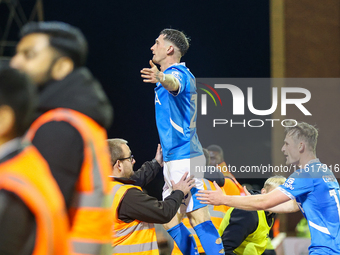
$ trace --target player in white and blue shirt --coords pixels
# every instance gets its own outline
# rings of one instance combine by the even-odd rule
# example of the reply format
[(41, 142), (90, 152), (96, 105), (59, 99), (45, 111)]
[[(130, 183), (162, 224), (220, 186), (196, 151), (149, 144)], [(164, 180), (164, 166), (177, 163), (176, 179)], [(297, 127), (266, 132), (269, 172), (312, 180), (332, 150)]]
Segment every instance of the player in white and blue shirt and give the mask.
[[(155, 94), (156, 122), (163, 152), (163, 160), (165, 161), (164, 170), (165, 185), (163, 191), (163, 198), (168, 197), (172, 191), (170, 179), (177, 183), (187, 170), (191, 174), (195, 174), (195, 165), (200, 166), (205, 166), (205, 159), (203, 155), (202, 147), (198, 139), (196, 131), (196, 122), (197, 96), (195, 82), (195, 78), (184, 63), (180, 63), (172, 65), (166, 69), (163, 73), (172, 75), (178, 80), (179, 86), (178, 91), (174, 92), (170, 92), (164, 88), (160, 82), (156, 83)], [(203, 189), (203, 181), (196, 177), (195, 182), (196, 187), (192, 189), (189, 195), (180, 208), (180, 213), (184, 213), (194, 211), (205, 206), (198, 201), (195, 195), (199, 189)]]
[(303, 169), (300, 169), (290, 176), (284, 184), (277, 188), (291, 199), (296, 201), (299, 206), (301, 211), (307, 220), (311, 235), (311, 244), (309, 248), (311, 254), (340, 254), (340, 200), (339, 185), (334, 175), (326, 165), (322, 164), (318, 159), (314, 159), (307, 164)]
[[(164, 167), (163, 171), (165, 183), (163, 190), (163, 199), (170, 195), (172, 191), (172, 185), (171, 181), (177, 183), (185, 173), (196, 174), (195, 170), (195, 166), (205, 166), (205, 159), (202, 148), (196, 133), (197, 97), (195, 82), (195, 78), (184, 63), (180, 63), (180, 59), (186, 52), (189, 46), (186, 36), (180, 31), (173, 29), (164, 29), (156, 40), (156, 42), (151, 48), (154, 57), (150, 63), (151, 68), (145, 68), (141, 71), (144, 83), (156, 83), (155, 94), (156, 121), (163, 153)], [(203, 173), (197, 173), (202, 176), (195, 175), (195, 186), (185, 199), (177, 214), (165, 227), (173, 238), (184, 255), (198, 254), (196, 245), (193, 237), (186, 227), (181, 222), (185, 213), (193, 223), (193, 227), (197, 234), (207, 255), (211, 255), (224, 254), (223, 246), (221, 240), (217, 231), (210, 219), (208, 208), (197, 200), (196, 195), (199, 190), (203, 190), (203, 183), (202, 179), (197, 177), (203, 177)], [(160, 70), (156, 67), (155, 63), (160, 65)]]
[(340, 201), (339, 185), (332, 172), (316, 158), (316, 147), (318, 132), (315, 127), (303, 122), (296, 123), (286, 121), (286, 135), (282, 151), (286, 157), (286, 165), (295, 165), (298, 169), (287, 179), (285, 183), (268, 194), (262, 195), (241, 197), (239, 196), (225, 196), (215, 184), (217, 191), (199, 191), (198, 198), (203, 204), (224, 205), (245, 210), (265, 210), (277, 213), (287, 213), (301, 210), (307, 220), (311, 234), (311, 245), (309, 248), (309, 255), (321, 255), (340, 254)]
[(185, 63), (179, 63), (169, 67), (162, 73), (173, 75), (179, 82), (179, 88), (177, 92), (170, 92), (164, 88), (160, 82), (156, 83), (155, 94), (156, 121), (163, 152), (163, 160), (168, 161), (192, 158), (203, 155), (202, 147), (198, 139), (196, 131), (196, 123), (197, 95), (194, 76), (185, 65)]

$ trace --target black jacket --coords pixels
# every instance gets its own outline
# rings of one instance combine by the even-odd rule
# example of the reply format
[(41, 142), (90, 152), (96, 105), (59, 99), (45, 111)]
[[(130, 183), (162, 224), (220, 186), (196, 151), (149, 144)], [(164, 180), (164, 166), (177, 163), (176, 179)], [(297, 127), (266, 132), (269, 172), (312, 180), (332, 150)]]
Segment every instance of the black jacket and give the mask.
[[(59, 108), (66, 108), (75, 110), (88, 116), (105, 128), (109, 127), (112, 121), (113, 111), (111, 106), (99, 82), (95, 80), (90, 72), (87, 68), (78, 68), (62, 80), (58, 81), (51, 81), (40, 88), (37, 117), (52, 109)], [(83, 160), (83, 141), (81, 136), (77, 130), (67, 122), (60, 122), (52, 121), (43, 125), (38, 129), (32, 142), (37, 148), (48, 163), (52, 173), (58, 184), (64, 197), (67, 208), (69, 208), (74, 191), (76, 182), (80, 173)]]
[[(118, 208), (118, 218), (127, 223), (131, 222), (136, 219), (144, 222), (164, 224), (169, 222), (175, 215), (182, 202), (184, 195), (182, 191), (178, 190), (173, 191), (171, 195), (167, 197), (164, 201), (159, 201), (155, 198), (148, 195), (142, 191), (136, 188), (132, 188), (127, 191)], [(125, 184), (131, 184), (142, 187), (142, 188), (152, 180), (162, 168), (155, 159), (153, 161), (145, 162), (139, 170), (135, 172), (133, 176), (129, 179), (119, 178), (115, 178), (115, 180)]]

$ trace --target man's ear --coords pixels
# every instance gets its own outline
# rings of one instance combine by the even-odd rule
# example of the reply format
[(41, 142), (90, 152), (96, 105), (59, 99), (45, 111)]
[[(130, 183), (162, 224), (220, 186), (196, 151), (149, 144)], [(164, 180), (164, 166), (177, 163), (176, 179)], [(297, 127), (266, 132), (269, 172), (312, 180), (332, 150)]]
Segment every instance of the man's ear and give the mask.
[(123, 166), (122, 161), (118, 160), (117, 160), (116, 164), (117, 168), (119, 171), (120, 172), (124, 171), (123, 170)]
[(261, 194), (266, 194), (267, 193), (265, 189), (263, 187), (261, 190)]
[(68, 57), (60, 57), (55, 63), (52, 69), (51, 75), (54, 80), (61, 80), (65, 78), (66, 76), (74, 70), (74, 64), (72, 60)]
[(300, 153), (304, 152), (305, 148), (305, 146), (306, 146), (304, 142), (300, 142), (298, 148), (298, 149)]
[(122, 168), (122, 162), (119, 160), (117, 160), (115, 164), (115, 165), (112, 166), (112, 171), (115, 176), (120, 176), (120, 172), (121, 173), (123, 169)]
[(169, 45), (167, 50), (167, 54), (169, 55), (173, 55), (175, 51), (174, 46), (173, 45)]
[(6, 105), (2, 105), (1, 107), (0, 105), (0, 138), (4, 138), (8, 137), (8, 139), (10, 139), (14, 138), (12, 134), (16, 133), (15, 132), (14, 127), (15, 129), (15, 115), (14, 110), (10, 107)]

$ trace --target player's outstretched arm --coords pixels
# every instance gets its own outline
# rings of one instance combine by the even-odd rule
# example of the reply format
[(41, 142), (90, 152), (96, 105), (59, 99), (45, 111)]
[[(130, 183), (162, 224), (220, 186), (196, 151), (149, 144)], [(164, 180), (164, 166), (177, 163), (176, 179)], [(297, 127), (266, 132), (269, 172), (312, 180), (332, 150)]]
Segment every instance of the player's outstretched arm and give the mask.
[(165, 89), (169, 91), (178, 91), (179, 87), (179, 82), (173, 75), (169, 74), (165, 74), (159, 70), (158, 69), (156, 65), (151, 60), (149, 61), (151, 68), (143, 68), (140, 72), (142, 73), (141, 76), (143, 78), (143, 82), (148, 83), (155, 83), (160, 82)]
[(215, 185), (216, 190), (212, 191), (204, 190), (200, 190), (197, 196), (201, 203), (205, 204), (220, 205), (225, 205), (245, 210), (266, 210), (282, 203), (286, 202), (291, 199), (279, 190), (274, 190), (270, 193), (266, 194), (251, 196), (232, 196), (224, 195), (220, 187), (214, 182), (214, 187)]
[(296, 212), (300, 210), (298, 205), (297, 204), (296, 200), (290, 200), (290, 201), (283, 203), (268, 209), (266, 210), (275, 213), (291, 213)]
[[(297, 204), (296, 200), (294, 199), (280, 204), (271, 208), (269, 208), (265, 211), (268, 211), (274, 213), (291, 213), (299, 211), (299, 207)], [(244, 190), (247, 196), (249, 196), (252, 194), (247, 190), (246, 186), (244, 186)]]

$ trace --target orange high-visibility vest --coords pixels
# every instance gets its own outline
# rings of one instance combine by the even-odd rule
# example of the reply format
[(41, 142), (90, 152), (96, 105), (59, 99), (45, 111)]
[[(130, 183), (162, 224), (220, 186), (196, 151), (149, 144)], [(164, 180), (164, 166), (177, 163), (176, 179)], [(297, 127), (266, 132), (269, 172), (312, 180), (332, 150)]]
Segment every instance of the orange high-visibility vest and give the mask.
[(0, 188), (11, 192), (17, 195), (26, 205), (35, 217), (36, 225), (36, 236), (35, 245), (32, 255), (66, 255), (70, 254), (70, 249), (68, 236), (69, 232), (69, 225), (64, 200), (57, 184), (50, 172), (49, 166), (45, 160), (34, 146), (31, 145), (24, 148), (19, 154), (8, 160), (0, 164)]
[(83, 139), (84, 155), (83, 162), (79, 177), (76, 186), (75, 192), (71, 206), (69, 209), (69, 215), (71, 227), (71, 231), (70, 236), (72, 244), (73, 254), (111, 254), (111, 242), (110, 238), (112, 222), (110, 216), (110, 205), (109, 196), (110, 192), (109, 183), (109, 175), (111, 170), (110, 157), (107, 142), (107, 137), (106, 130), (88, 116), (70, 109), (59, 108), (49, 111), (40, 116), (31, 126), (26, 136), (31, 142), (37, 131), (43, 124), (53, 121), (63, 121), (68, 123), (78, 130)]
[(273, 226), (272, 230), (273, 228), (273, 236), (274, 238), (279, 235), (280, 231), (280, 219), (278, 218), (276, 218), (274, 222)]
[(245, 195), (243, 187), (241, 186), (233, 175), (229, 170), (225, 162), (223, 162), (218, 165), (218, 167), (219, 167), (224, 171), (222, 172), (225, 178), (225, 183), (223, 187), (222, 188), (228, 196), (229, 195), (240, 195), (244, 196)]
[(118, 209), (121, 202), (128, 189), (135, 188), (142, 190), (140, 187), (132, 185), (127, 185), (116, 181), (112, 181), (111, 184), (112, 191), (111, 192), (112, 199), (113, 229), (112, 239), (113, 247), (113, 254), (126, 255), (159, 255), (159, 253), (156, 236), (156, 232), (153, 224), (135, 220), (129, 223), (126, 223), (118, 218)]
[[(211, 217), (211, 220), (213, 224), (218, 231), (220, 224), (222, 221), (226, 212), (229, 208), (230, 207), (222, 205), (218, 206), (208, 205), (209, 212)], [(182, 221), (183, 223), (188, 229), (195, 239), (199, 254), (200, 253), (204, 253), (204, 250), (196, 233), (192, 227), (188, 218), (186, 216)], [(204, 183), (204, 189), (207, 190), (217, 190), (212, 182), (205, 179), (203, 179)], [(176, 243), (174, 243), (174, 248), (172, 252), (172, 255), (182, 255), (182, 254), (178, 247)], [(222, 189), (222, 190), (224, 194), (224, 190)]]

